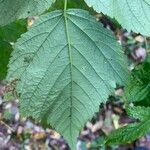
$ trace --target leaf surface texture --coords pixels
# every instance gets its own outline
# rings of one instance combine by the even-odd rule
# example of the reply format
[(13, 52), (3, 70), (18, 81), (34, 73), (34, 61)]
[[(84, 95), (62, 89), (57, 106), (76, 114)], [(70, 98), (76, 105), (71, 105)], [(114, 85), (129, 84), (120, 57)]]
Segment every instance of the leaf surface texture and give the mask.
[(50, 7), (51, 5), (55, 0), (0, 0), (0, 26), (2, 26), (10, 23), (11, 22), (15, 21), (15, 20), (23, 18), (27, 18), (29, 16), (37, 15), (42, 13)]
[(97, 12), (101, 12), (113, 18), (114, 18), (121, 24), (123, 28), (127, 29), (128, 31), (132, 31), (131, 30), (137, 33), (140, 33), (147, 36), (150, 36), (150, 1), (148, 0), (85, 0), (89, 6), (92, 6)]
[(59, 11), (52, 12), (42, 16), (39, 19), (28, 32), (22, 35), (15, 45), (11, 60), (10, 61), (8, 78), (16, 78), (21, 80), (18, 84), (17, 89), (21, 96), (20, 97), (21, 113), (25, 116), (31, 116), (42, 121), (47, 119), (47, 123), (54, 127), (57, 131), (61, 133), (68, 142), (71, 148), (75, 150), (76, 141), (79, 133), (87, 121), (92, 118), (93, 114), (99, 110), (99, 104), (106, 101), (108, 97), (114, 90), (116, 83), (123, 84), (127, 79), (128, 73), (126, 67), (126, 63), (121, 48), (113, 34), (99, 23), (86, 11), (75, 9), (70, 9), (65, 12)]
[(130, 124), (126, 126), (113, 131), (106, 139), (106, 143), (111, 145), (112, 144), (124, 144), (129, 143), (135, 140), (140, 138), (141, 137), (146, 135), (150, 130), (150, 125), (149, 127), (150, 121), (149, 119), (150, 115), (150, 107), (146, 107), (136, 106), (130, 107), (130, 105), (127, 109), (127, 113), (132, 117), (141, 121), (136, 123)]

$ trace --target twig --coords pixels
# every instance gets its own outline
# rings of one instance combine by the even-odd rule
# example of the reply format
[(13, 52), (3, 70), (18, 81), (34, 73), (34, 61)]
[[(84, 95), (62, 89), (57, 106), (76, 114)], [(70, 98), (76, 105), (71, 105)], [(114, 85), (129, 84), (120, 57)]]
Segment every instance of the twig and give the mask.
[(7, 128), (13, 132), (15, 132), (15, 130), (5, 123), (6, 122), (0, 121), (0, 123), (6, 126)]
[(145, 39), (145, 43), (146, 51), (149, 52), (149, 46), (147, 40), (147, 39), (148, 38), (144, 37)]

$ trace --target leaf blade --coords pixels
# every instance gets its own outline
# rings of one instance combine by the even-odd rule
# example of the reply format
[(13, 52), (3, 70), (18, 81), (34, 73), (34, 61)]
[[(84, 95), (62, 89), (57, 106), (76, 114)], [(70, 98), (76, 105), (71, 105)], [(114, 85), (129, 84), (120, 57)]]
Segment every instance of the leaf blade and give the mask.
[(142, 121), (149, 119), (150, 115), (150, 108), (148, 107), (138, 106), (134, 106), (132, 107), (128, 107), (127, 110), (128, 115), (134, 118), (138, 119)]
[(18, 19), (27, 18), (29, 16), (37, 15), (42, 13), (46, 10), (51, 6), (51, 4), (55, 2), (55, 0), (37, 0), (39, 1), (31, 0), (25, 0), (27, 1), (21, 0), (12, 0), (14, 1), (8, 0), (1, 0), (0, 3), (0, 26), (3, 26), (12, 22)]
[[(90, 16), (86, 11), (74, 9), (71, 9), (66, 11), (66, 18), (63, 11), (57, 11), (41, 16), (39, 20), (34, 24), (30, 30), (21, 37), (15, 45), (15, 49), (12, 55), (13, 56), (10, 61), (8, 78), (17, 78), (21, 79), (17, 88), (19, 93), (21, 93), (21, 99), (20, 103), (21, 107), (21, 113), (27, 116), (31, 116), (42, 121), (44, 117), (55, 129), (61, 133), (68, 142), (71, 148), (75, 150), (75, 141), (80, 131), (88, 119), (90, 119), (95, 112), (99, 110), (99, 103), (105, 102), (108, 96), (113, 92), (117, 81), (121, 84), (127, 80), (126, 78), (128, 73), (125, 67), (126, 64), (120, 47), (112, 33), (108, 30), (102, 27), (102, 25), (97, 22), (94, 17)], [(26, 56), (28, 58), (28, 62), (24, 60)]]
[(150, 10), (150, 2), (145, 0), (136, 0), (132, 1), (128, 0), (120, 0), (122, 1), (116, 0), (117, 1), (110, 0), (108, 1), (104, 0), (98, 1), (100, 0), (95, 1), (91, 0), (85, 0), (86, 2), (89, 6), (93, 6), (94, 10), (98, 11), (96, 12), (101, 12), (111, 17), (116, 19), (123, 27), (129, 31), (131, 31), (131, 30), (137, 33), (140, 33), (147, 36), (150, 36), (150, 27), (149, 29), (150, 23), (150, 16), (149, 18)]
[(149, 119), (142, 121), (142, 122), (129, 125), (126, 126), (118, 129), (111, 133), (106, 139), (106, 143), (111, 145), (114, 144), (124, 144), (129, 143), (147, 134), (150, 130), (149, 126), (150, 120)]

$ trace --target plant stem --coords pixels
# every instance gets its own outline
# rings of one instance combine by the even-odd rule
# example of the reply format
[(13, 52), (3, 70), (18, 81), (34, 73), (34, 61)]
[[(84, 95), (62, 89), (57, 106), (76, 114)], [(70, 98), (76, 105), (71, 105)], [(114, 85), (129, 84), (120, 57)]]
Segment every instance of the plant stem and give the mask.
[(146, 50), (148, 53), (149, 51), (148, 52), (149, 46), (147, 40), (146, 36), (145, 38), (144, 36), (145, 40), (145, 44)]
[(13, 132), (14, 132), (16, 131), (4, 122), (1, 120), (0, 123), (6, 126), (7, 128)]
[(65, 0), (64, 5), (64, 11), (68, 10), (67, 9), (67, 0)]

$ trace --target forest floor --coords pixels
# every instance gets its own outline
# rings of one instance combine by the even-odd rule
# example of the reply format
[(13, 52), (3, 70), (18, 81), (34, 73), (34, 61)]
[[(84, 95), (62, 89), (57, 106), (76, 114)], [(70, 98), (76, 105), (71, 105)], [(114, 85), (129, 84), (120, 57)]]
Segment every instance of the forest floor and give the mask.
[[(43, 128), (36, 122), (30, 118), (21, 118), (19, 112), (19, 107), (17, 98), (10, 101), (6, 101), (2, 98), (5, 91), (6, 86), (2, 84), (0, 86), (0, 150), (69, 150), (68, 146), (62, 137), (56, 131), (49, 128)], [(129, 118), (123, 108), (124, 105), (118, 100), (111, 97), (109, 101), (106, 105), (101, 106), (100, 112), (96, 113), (92, 120), (86, 124), (84, 129), (79, 136), (77, 146), (77, 150), (135, 150), (150, 150), (150, 134), (130, 144), (124, 145), (114, 145), (110, 147), (106, 146), (101, 147), (101, 143), (104, 135), (108, 135), (112, 130), (116, 129), (121, 126), (131, 123), (135, 121), (133, 118)], [(116, 91), (116, 94), (121, 94), (122, 90), (120, 89)]]

